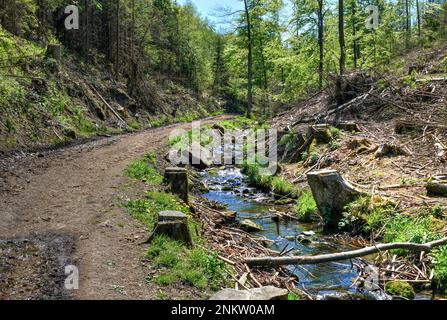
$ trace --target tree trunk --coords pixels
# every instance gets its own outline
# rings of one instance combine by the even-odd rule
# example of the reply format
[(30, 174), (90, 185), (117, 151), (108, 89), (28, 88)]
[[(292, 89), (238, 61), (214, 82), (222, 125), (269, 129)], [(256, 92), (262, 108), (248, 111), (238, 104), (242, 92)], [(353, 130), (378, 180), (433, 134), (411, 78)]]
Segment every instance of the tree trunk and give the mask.
[(340, 57), (339, 61), (340, 75), (341, 77), (345, 73), (346, 55), (345, 39), (344, 30), (344, 1), (342, 0), (338, 0), (339, 7), (338, 9), (339, 13), (338, 22), (339, 40), (340, 50)]
[(247, 75), (248, 80), (247, 89), (247, 116), (250, 117), (252, 113), (253, 104), (252, 91), (252, 58), (253, 60), (252, 53), (252, 37), (251, 22), (249, 9), (248, 5), (247, 0), (244, 0), (244, 4), (246, 20), (247, 25), (248, 49), (248, 58), (247, 62), (248, 66)]
[(417, 18), (418, 29), (418, 33), (419, 41), (421, 38), (421, 31), (422, 25), (421, 27), (421, 22), (420, 7), (419, 0), (416, 0), (416, 4)]
[(419, 252), (430, 252), (436, 247), (447, 244), (447, 238), (442, 239), (423, 244), (405, 243), (397, 243), (381, 244), (356, 250), (338, 253), (325, 254), (313, 256), (300, 256), (278, 257), (268, 257), (248, 258), (244, 259), (248, 266), (270, 266), (315, 264), (347, 260), (355, 258), (367, 256), (371, 254), (378, 253), (384, 251), (396, 249), (402, 249)]
[(318, 34), (319, 56), (319, 66), (318, 70), (319, 76), (319, 90), (321, 90), (323, 85), (323, 81), (324, 61), (324, 23), (323, 4), (323, 0), (318, 0), (318, 10), (317, 14), (318, 18)]

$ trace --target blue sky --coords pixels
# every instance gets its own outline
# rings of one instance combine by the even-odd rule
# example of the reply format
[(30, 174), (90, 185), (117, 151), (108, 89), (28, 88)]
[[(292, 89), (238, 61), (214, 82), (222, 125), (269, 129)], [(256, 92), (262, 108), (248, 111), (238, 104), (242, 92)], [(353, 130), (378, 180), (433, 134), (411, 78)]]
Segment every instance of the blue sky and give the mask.
[(189, 1), (193, 3), (196, 7), (203, 17), (207, 17), (211, 20), (216, 22), (216, 18), (212, 16), (219, 7), (228, 7), (234, 10), (239, 10), (243, 8), (243, 2), (240, 0), (177, 0), (181, 4), (187, 3)]

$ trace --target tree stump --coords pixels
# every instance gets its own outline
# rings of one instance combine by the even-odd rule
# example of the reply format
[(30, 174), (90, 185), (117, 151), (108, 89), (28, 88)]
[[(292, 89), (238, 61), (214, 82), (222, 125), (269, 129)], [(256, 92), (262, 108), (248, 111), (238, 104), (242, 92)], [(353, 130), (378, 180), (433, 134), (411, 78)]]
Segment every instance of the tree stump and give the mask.
[(148, 242), (151, 242), (156, 236), (160, 235), (164, 235), (169, 237), (170, 239), (181, 242), (189, 246), (193, 244), (190, 232), (189, 231), (187, 221), (187, 216), (183, 213), (176, 211), (160, 211), (157, 224), (153, 232), (149, 238)]
[(310, 127), (311, 133), (318, 143), (328, 143), (331, 141), (332, 137), (330, 130), (330, 125), (328, 124), (317, 124), (319, 125), (314, 125)]
[(47, 47), (46, 55), (51, 58), (55, 60), (59, 63), (61, 62), (61, 45), (57, 44), (48, 44)]
[(341, 121), (337, 122), (334, 122), (333, 126), (341, 130), (349, 132), (359, 132), (361, 131), (357, 123), (356, 123), (352, 121)]
[(395, 133), (398, 134), (417, 133), (419, 133), (423, 131), (423, 126), (419, 124), (407, 120), (403, 120), (399, 119), (401, 120), (396, 120), (394, 124), (395, 128)]
[(189, 203), (189, 192), (188, 173), (186, 168), (174, 167), (169, 167), (165, 169), (165, 173), (164, 177), (166, 182), (170, 184), (170, 188), (172, 193), (179, 195), (180, 199), (182, 199), (185, 203)]
[(339, 222), (342, 217), (343, 210), (347, 204), (354, 201), (364, 193), (354, 188), (348, 181), (344, 179), (338, 171), (334, 170), (323, 170), (312, 172), (307, 174), (308, 183), (310, 187), (320, 213), (323, 217), (326, 229), (331, 229), (338, 228)]
[(428, 183), (426, 187), (427, 193), (428, 196), (435, 197), (447, 197), (447, 182), (441, 182), (435, 181), (437, 182), (432, 182)]

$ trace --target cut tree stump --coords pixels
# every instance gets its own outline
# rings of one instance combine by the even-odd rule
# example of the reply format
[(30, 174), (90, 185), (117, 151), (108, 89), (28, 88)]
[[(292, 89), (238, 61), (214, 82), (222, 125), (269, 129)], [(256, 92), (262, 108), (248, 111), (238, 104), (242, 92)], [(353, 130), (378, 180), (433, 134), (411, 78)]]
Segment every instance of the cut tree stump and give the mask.
[(313, 136), (318, 143), (328, 143), (332, 140), (332, 136), (330, 130), (330, 125), (328, 124), (317, 124), (319, 125), (314, 125), (310, 127), (311, 132)]
[(352, 121), (341, 121), (339, 122), (335, 122), (334, 121), (333, 126), (341, 130), (349, 132), (359, 132), (361, 131), (357, 123), (356, 123)]
[(61, 46), (58, 44), (48, 44), (47, 47), (46, 55), (51, 58), (55, 60), (59, 63), (61, 62)]
[(322, 170), (320, 171), (311, 172), (307, 174), (308, 183), (310, 187), (320, 213), (323, 216), (326, 229), (333, 229), (338, 228), (339, 222), (342, 217), (342, 213), (345, 206), (364, 194), (364, 193), (356, 189), (346, 180), (342, 176), (337, 170)]
[(435, 197), (447, 197), (447, 182), (431, 182), (426, 185), (427, 194), (428, 196)]
[(391, 157), (407, 155), (407, 152), (405, 151), (399, 146), (392, 144), (380, 144), (375, 154), (375, 158)]
[(191, 235), (188, 228), (187, 217), (184, 213), (176, 211), (160, 211), (157, 224), (153, 232), (149, 238), (148, 242), (151, 242), (155, 237), (160, 235), (164, 235), (168, 237), (173, 240), (178, 241), (190, 246), (193, 244), (192, 240)]
[(171, 192), (177, 194), (185, 203), (189, 203), (189, 192), (188, 173), (186, 168), (174, 167), (169, 167), (165, 169), (165, 173), (164, 177), (166, 182), (170, 184)]

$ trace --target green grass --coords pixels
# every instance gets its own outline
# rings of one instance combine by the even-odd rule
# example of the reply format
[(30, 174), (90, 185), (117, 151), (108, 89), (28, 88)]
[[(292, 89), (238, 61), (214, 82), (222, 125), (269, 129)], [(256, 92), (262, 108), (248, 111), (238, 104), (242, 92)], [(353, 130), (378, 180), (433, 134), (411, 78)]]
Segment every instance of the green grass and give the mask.
[(298, 217), (301, 222), (305, 222), (307, 223), (311, 222), (318, 211), (317, 205), (310, 190), (307, 190), (302, 193), (297, 202), (295, 206), (295, 209), (298, 215)]
[[(440, 238), (440, 235), (436, 233), (436, 228), (431, 217), (426, 216), (416, 217), (411, 216), (395, 215), (385, 224), (385, 230), (383, 240), (388, 243), (395, 242), (407, 242), (420, 244), (432, 241)], [(408, 253), (404, 250), (394, 250), (393, 252), (400, 255)]]
[(289, 182), (282, 177), (273, 177), (271, 181), (271, 190), (277, 195), (290, 197), (288, 198), (297, 198), (300, 194), (300, 190), (293, 184)]
[(359, 233), (362, 234), (371, 234), (385, 225), (389, 220), (398, 215), (393, 204), (388, 201), (386, 201), (379, 197), (374, 197), (367, 195), (359, 198), (345, 207), (343, 214), (343, 218), (340, 224), (341, 229), (349, 230), (351, 232), (355, 234)]
[(153, 229), (157, 220), (158, 214), (161, 211), (173, 210), (182, 212), (186, 214), (189, 213), (189, 208), (181, 202), (177, 195), (174, 195), (170, 193), (161, 192), (157, 192), (148, 192), (144, 199), (128, 200), (123, 206), (127, 209), (131, 216), (146, 226), (149, 231)]
[(447, 246), (444, 246), (437, 249), (433, 252), (434, 262), (434, 284), (437, 290), (441, 291), (443, 294), (447, 294)]
[(163, 178), (153, 166), (156, 162), (156, 158), (154, 154), (150, 152), (147, 152), (144, 158), (140, 160), (135, 160), (131, 162), (124, 172), (126, 176), (144, 182), (149, 185), (159, 185), (163, 180)]
[(226, 267), (224, 263), (218, 259), (216, 253), (212, 253), (200, 248), (196, 248), (190, 249), (177, 242), (162, 236), (157, 236), (151, 243), (146, 255), (151, 261), (156, 268), (160, 269), (160, 273), (152, 279), (157, 285), (165, 286), (177, 283), (183, 283), (201, 289), (209, 288), (213, 290), (217, 290), (225, 284), (226, 275), (225, 274)]

